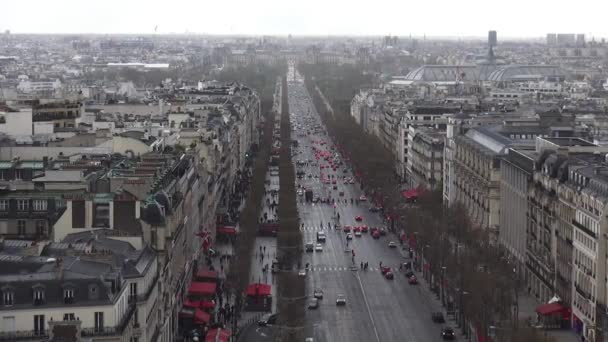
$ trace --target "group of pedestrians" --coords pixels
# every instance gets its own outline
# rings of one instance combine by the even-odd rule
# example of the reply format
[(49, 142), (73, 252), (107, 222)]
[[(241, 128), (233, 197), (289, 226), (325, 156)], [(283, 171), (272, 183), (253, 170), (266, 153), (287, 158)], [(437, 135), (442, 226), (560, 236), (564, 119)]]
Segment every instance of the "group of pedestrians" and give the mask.
[[(368, 262), (361, 262), (360, 265), (360, 269), (363, 270), (367, 271), (369, 264), (368, 266)], [(354, 256), (353, 257), (354, 259)]]

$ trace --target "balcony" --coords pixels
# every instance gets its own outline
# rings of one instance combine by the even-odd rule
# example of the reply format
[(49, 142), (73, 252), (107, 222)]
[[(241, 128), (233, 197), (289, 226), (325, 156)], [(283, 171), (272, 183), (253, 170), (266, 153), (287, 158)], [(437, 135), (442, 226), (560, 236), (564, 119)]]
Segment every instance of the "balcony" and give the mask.
[(81, 329), (81, 334), (83, 337), (88, 336), (88, 337), (97, 336), (121, 336), (131, 320), (134, 314), (136, 307), (135, 305), (131, 304), (127, 310), (122, 320), (115, 327), (93, 328), (85, 328)]
[(31, 330), (29, 331), (24, 331), (4, 332), (0, 332), (0, 341), (7, 341), (33, 340), (37, 339), (44, 340), (48, 339), (48, 332), (47, 330), (40, 332)]
[(577, 228), (581, 230), (588, 235), (594, 238), (595, 239), (597, 239), (597, 235), (592, 231), (585, 226), (580, 223), (574, 219), (572, 219), (572, 224)]

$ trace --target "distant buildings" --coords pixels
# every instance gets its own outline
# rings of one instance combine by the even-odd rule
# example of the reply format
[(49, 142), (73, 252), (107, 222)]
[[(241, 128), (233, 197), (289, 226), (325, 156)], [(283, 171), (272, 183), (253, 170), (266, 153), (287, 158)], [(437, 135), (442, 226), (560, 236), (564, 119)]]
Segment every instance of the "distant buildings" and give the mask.
[(585, 34), (563, 33), (548, 33), (546, 37), (546, 42), (548, 46), (572, 46), (585, 47)]

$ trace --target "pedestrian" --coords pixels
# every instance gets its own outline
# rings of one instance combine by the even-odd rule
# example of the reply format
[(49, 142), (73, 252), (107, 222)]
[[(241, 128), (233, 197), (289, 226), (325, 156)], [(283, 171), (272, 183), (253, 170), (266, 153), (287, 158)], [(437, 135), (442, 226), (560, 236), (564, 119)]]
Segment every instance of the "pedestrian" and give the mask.
[(379, 265), (379, 267), (382, 268), (382, 263), (380, 260)]
[(266, 246), (263, 246), (263, 252), (265, 255), (266, 247)]
[(362, 270), (364, 267), (364, 265), (362, 261), (360, 267)]

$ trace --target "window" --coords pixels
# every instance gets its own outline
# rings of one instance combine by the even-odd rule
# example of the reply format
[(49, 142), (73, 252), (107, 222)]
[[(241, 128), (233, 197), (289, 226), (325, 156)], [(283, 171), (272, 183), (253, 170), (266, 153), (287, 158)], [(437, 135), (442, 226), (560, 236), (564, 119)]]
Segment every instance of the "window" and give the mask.
[(10, 290), (7, 290), (3, 291), (3, 304), (6, 306), (10, 306), (14, 304), (14, 292)]
[(76, 320), (75, 318), (75, 314), (73, 313), (67, 313), (65, 314), (64, 315), (63, 320), (66, 321), (72, 321)]
[(44, 334), (45, 330), (45, 322), (44, 315), (34, 315), (34, 331), (36, 335), (40, 335)]
[(26, 199), (18, 199), (17, 202), (17, 210), (20, 211), (27, 211), (29, 207), (29, 201)]
[(24, 220), (17, 220), (17, 225), (18, 235), (25, 235), (26, 233), (26, 221)]
[(33, 203), (33, 207), (35, 211), (46, 211), (47, 209), (47, 201), (45, 200), (34, 200)]
[(0, 200), (0, 211), (8, 211), (8, 200)]
[(70, 288), (66, 289), (64, 289), (64, 302), (67, 304), (72, 304), (74, 301), (74, 289)]
[(137, 283), (131, 283), (130, 286), (129, 299), (131, 300), (135, 300), (137, 297)]
[(44, 295), (44, 290), (41, 288), (39, 287), (34, 289), (34, 295), (33, 297), (34, 301), (34, 305), (39, 305), (44, 304), (44, 300), (45, 296)]
[(95, 332), (100, 332), (104, 330), (104, 319), (103, 312), (95, 312), (94, 315), (94, 326)]
[(37, 220), (35, 221), (36, 229), (36, 233), (38, 236), (42, 236), (46, 235), (46, 221), (44, 220)]

